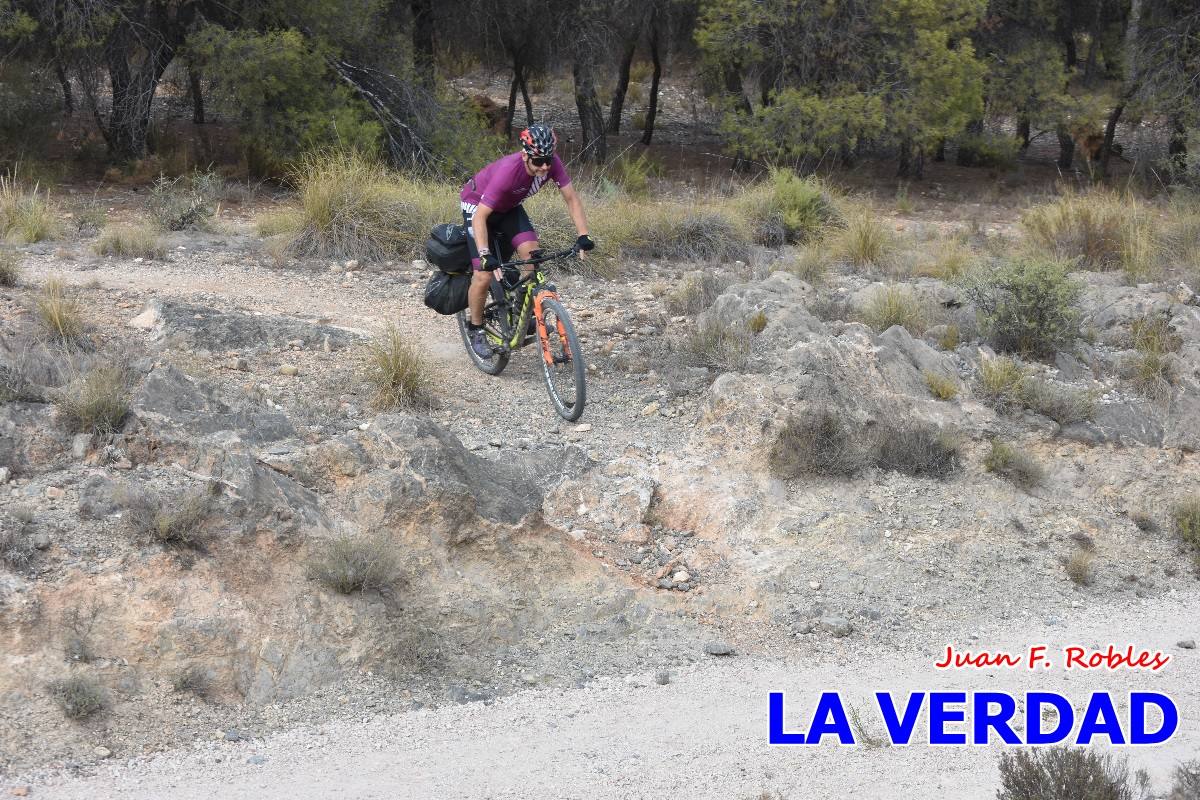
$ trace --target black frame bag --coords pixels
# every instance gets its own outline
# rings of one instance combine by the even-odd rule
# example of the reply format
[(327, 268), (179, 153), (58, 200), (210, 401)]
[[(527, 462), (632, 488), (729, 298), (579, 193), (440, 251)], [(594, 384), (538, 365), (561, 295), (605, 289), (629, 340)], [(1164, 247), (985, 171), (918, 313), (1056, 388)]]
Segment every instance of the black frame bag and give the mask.
[(467, 274), (450, 274), (437, 269), (432, 275), (425, 289), (424, 300), (425, 305), (440, 314), (445, 315), (452, 315), (468, 308), (468, 292), (471, 282), (471, 276)]
[(426, 244), (426, 260), (443, 271), (454, 274), (471, 272), (471, 261), (467, 240), (468, 234), (466, 229), (462, 224), (447, 223), (434, 227)]

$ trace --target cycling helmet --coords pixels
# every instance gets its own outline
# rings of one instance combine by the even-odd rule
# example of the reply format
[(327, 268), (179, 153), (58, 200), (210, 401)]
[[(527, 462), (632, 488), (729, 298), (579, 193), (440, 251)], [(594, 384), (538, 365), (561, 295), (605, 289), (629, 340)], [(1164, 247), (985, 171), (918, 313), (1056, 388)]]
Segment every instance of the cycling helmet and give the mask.
[(521, 133), (520, 139), (524, 152), (531, 157), (547, 157), (554, 154), (557, 141), (557, 135), (550, 126), (539, 123), (531, 126)]

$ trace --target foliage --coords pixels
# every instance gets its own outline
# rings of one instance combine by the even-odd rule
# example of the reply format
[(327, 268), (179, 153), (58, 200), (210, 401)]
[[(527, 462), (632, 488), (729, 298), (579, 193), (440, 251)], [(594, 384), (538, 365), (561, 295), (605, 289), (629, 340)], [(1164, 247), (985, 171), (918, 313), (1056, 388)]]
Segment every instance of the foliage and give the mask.
[(929, 313), (909, 288), (901, 285), (890, 285), (882, 287), (872, 295), (862, 310), (863, 321), (875, 330), (882, 332), (895, 325), (900, 325), (914, 335), (920, 335), (925, 329)]
[(896, 249), (894, 238), (881, 221), (868, 210), (863, 210), (851, 215), (844, 230), (840, 231), (830, 244), (830, 248), (835, 258), (857, 267), (881, 267), (887, 264)]
[(664, 297), (664, 306), (668, 314), (675, 316), (694, 316), (709, 308), (720, 294), (728, 285), (728, 280), (709, 270), (698, 270), (686, 274)]
[(47, 282), (36, 301), (36, 308), (42, 326), (52, 335), (64, 344), (73, 344), (82, 337), (84, 330), (82, 310), (74, 295), (68, 293), (61, 280), (52, 277)]
[(997, 795), (998, 800), (1135, 800), (1145, 794), (1149, 777), (1140, 772), (1131, 780), (1125, 760), (1090, 749), (1061, 746), (1042, 748), (1033, 748), (1002, 753), (999, 764), (1001, 788)]
[(921, 253), (914, 274), (918, 276), (931, 277), (946, 281), (954, 281), (967, 273), (977, 260), (977, 256), (972, 249), (955, 238), (942, 240), (928, 255)]
[(432, 371), (425, 359), (423, 350), (405, 338), (395, 326), (389, 325), (382, 341), (376, 341), (371, 344), (367, 380), (373, 391), (372, 403), (377, 408), (385, 410), (401, 408), (430, 407), (433, 397), (433, 380)]
[(7, 565), (12, 571), (20, 571), (25, 569), (32, 563), (36, 549), (33, 543), (33, 539), (27, 523), (15, 518), (10, 519), (7, 515), (0, 514), (0, 563)]
[(985, 456), (983, 464), (985, 469), (1010, 481), (1023, 488), (1027, 489), (1040, 485), (1045, 479), (1045, 469), (1023, 450), (1012, 444), (992, 439), (989, 453)]
[(956, 397), (959, 393), (959, 387), (958, 382), (951, 378), (930, 370), (926, 370), (923, 374), (927, 385), (934, 397), (940, 400), (950, 400)]
[(85, 376), (72, 382), (57, 393), (55, 401), (61, 417), (69, 429), (75, 432), (105, 435), (119, 430), (129, 410), (130, 394), (127, 378), (123, 370), (117, 367), (101, 366), (93, 369)]
[(67, 717), (74, 720), (84, 719), (106, 708), (108, 704), (107, 696), (98, 682), (94, 679), (80, 675), (76, 675), (50, 682), (46, 688), (48, 693), (58, 704)]
[(185, 491), (166, 498), (147, 491), (128, 491), (120, 494), (118, 500), (126, 511), (125, 515), (127, 522), (135, 534), (146, 540), (162, 544), (204, 550), (211, 537), (205, 525), (215, 511), (215, 500), (220, 491), (220, 484), (210, 483), (201, 487)]
[(1065, 565), (1065, 570), (1069, 578), (1078, 586), (1088, 586), (1094, 581), (1093, 568), (1093, 563), (1095, 559), (1094, 551), (1082, 548), (1077, 548), (1070, 555)]
[(105, 228), (101, 233), (95, 245), (95, 251), (100, 255), (110, 255), (127, 258), (166, 259), (167, 249), (161, 240), (157, 231), (145, 225), (114, 225)]
[(965, 284), (966, 293), (974, 304), (982, 329), (997, 350), (1039, 357), (1052, 355), (1058, 348), (1071, 342), (1078, 334), (1079, 313), (1078, 304), (1083, 288), (1080, 283), (1069, 278), (1063, 264), (1046, 260), (1022, 258), (1003, 263), (992, 271), (976, 271)]
[(398, 569), (398, 560), (392, 542), (381, 534), (370, 536), (344, 536), (323, 541), (316, 544), (308, 563), (308, 575), (336, 592), (344, 594), (381, 588), (395, 579)]
[(1014, 138), (1002, 135), (969, 134), (958, 137), (958, 154), (957, 163), (962, 166), (975, 167), (988, 167), (1003, 170), (1010, 170), (1015, 167), (1020, 148), (1020, 142)]
[(933, 425), (913, 420), (903, 420), (882, 424), (874, 434), (875, 441), (872, 456), (873, 463), (881, 469), (898, 472), (915, 477), (944, 477), (956, 471), (959, 465), (960, 446), (957, 437)]
[(783, 478), (794, 478), (809, 474), (835, 477), (853, 475), (865, 467), (868, 461), (865, 449), (840, 416), (826, 410), (820, 410), (797, 416), (789, 416), (770, 444), (767, 455), (769, 465), (774, 473)]
[(166, 230), (175, 231), (206, 227), (216, 212), (220, 199), (225, 189), (224, 179), (213, 171), (193, 173), (175, 178), (159, 177), (150, 193), (148, 208), (153, 219)]
[(728, 324), (722, 321), (718, 315), (709, 313), (701, 316), (697, 323), (689, 333), (684, 343), (686, 351), (697, 364), (722, 372), (743, 370), (748, 365), (752, 347), (752, 333), (746, 323), (736, 323)]
[(614, 160), (609, 166), (606, 178), (601, 178), (602, 182), (607, 180), (616, 188), (628, 196), (638, 198), (645, 198), (650, 192), (652, 178), (662, 176), (663, 166), (651, 157), (649, 153), (644, 150), (634, 157), (626, 153)]
[(14, 287), (19, 284), (21, 275), (20, 259), (15, 252), (5, 249), (0, 249), (0, 287)]
[[(56, 91), (53, 84), (54, 79), (47, 66), (20, 60), (0, 59), (0, 162), (13, 162), (43, 153), (47, 144), (53, 140), (53, 126), (61, 111), (61, 97)], [(0, 29), (0, 39), (6, 38)]]
[(1155, 260), (1156, 222), (1146, 205), (1132, 196), (1102, 191), (1094, 191), (1085, 195), (1069, 193), (1047, 204), (1030, 209), (1021, 217), (1021, 224), (1034, 247), (1051, 259), (1074, 262), (1081, 269), (1101, 270), (1124, 269), (1134, 276), (1144, 275), (1153, 269)]
[(1194, 495), (1180, 500), (1173, 506), (1171, 514), (1176, 532), (1189, 544), (1196, 547), (1200, 547), (1200, 495)]
[(0, 237), (19, 244), (35, 243), (58, 235), (59, 227), (54, 208), (49, 199), (49, 190), (41, 191), (36, 183), (30, 188), (14, 174), (0, 176)]
[(817, 177), (799, 177), (789, 168), (772, 169), (767, 180), (746, 191), (738, 200), (737, 204), (753, 230), (755, 241), (760, 244), (773, 247), (793, 243), (805, 243), (821, 238), (827, 228), (844, 224), (830, 191)]

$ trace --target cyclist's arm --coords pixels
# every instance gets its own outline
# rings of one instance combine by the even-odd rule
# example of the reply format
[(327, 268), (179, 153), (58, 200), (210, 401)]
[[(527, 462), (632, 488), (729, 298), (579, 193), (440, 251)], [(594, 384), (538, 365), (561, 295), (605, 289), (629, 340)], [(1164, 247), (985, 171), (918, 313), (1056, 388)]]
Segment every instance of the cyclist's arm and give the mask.
[(580, 236), (589, 234), (588, 225), (581, 199), (571, 183), (559, 188), (574, 226)]
[(472, 221), (472, 233), (478, 253), (490, 249), (487, 226), (487, 220), (494, 209), (481, 203), (476, 208)]

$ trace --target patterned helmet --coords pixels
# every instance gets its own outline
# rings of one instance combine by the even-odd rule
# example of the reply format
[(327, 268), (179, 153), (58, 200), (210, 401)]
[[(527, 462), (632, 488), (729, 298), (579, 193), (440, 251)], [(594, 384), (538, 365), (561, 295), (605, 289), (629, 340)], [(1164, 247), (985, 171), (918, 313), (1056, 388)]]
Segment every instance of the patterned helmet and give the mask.
[(557, 135), (550, 126), (539, 123), (530, 126), (520, 134), (520, 139), (524, 152), (531, 157), (546, 157), (554, 154), (557, 141)]

